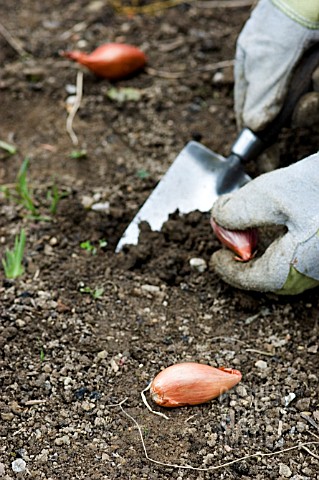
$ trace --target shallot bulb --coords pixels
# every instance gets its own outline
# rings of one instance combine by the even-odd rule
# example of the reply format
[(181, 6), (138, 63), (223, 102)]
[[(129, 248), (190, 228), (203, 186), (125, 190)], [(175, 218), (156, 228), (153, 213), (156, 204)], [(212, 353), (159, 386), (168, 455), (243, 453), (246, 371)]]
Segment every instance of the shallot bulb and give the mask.
[(237, 370), (225, 368), (215, 368), (208, 365), (190, 362), (176, 364), (169, 367), (160, 372), (153, 380), (150, 387), (150, 393), (152, 400), (160, 406), (169, 407), (176, 407), (201, 404), (210, 401), (235, 386), (240, 381), (242, 377), (241, 373)]
[(118, 43), (108, 43), (102, 45), (95, 49), (92, 53), (88, 54), (80, 51), (69, 51), (61, 52), (62, 56), (69, 58), (85, 66), (86, 67), (98, 76), (113, 80), (117, 80), (122, 79), (143, 68), (147, 60), (145, 54), (137, 47), (130, 45)]
[(220, 226), (211, 218), (210, 222), (216, 236), (222, 243), (233, 251), (238, 255), (235, 259), (242, 262), (246, 262), (253, 258), (256, 253), (256, 249), (258, 238), (258, 234), (257, 229), (253, 228), (242, 231), (243, 230), (229, 230), (224, 228)]

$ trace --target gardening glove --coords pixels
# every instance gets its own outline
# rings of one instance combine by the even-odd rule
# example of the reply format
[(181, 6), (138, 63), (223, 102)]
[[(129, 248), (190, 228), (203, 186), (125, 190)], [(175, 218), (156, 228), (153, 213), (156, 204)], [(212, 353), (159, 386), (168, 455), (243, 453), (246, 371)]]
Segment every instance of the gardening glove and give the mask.
[(277, 239), (268, 247), (263, 255), (246, 263), (235, 261), (233, 253), (225, 249), (215, 252), (212, 257), (211, 264), (218, 274), (228, 283), (240, 289), (270, 292), (291, 295), (300, 293), (319, 284), (319, 152), (288, 167), (264, 174), (248, 183), (236, 192), (222, 196), (213, 204), (212, 217), (216, 223), (227, 229), (234, 230), (245, 230), (252, 227), (272, 225), (283, 225), (287, 227), (287, 231), (282, 237)]
[(257, 6), (238, 37), (235, 64), (235, 110), (238, 127), (246, 126), (255, 132), (263, 129), (279, 112), (285, 98), (292, 71), (305, 51), (313, 44), (319, 41), (319, 0), (298, 1), (294, 0), (260, 0)]

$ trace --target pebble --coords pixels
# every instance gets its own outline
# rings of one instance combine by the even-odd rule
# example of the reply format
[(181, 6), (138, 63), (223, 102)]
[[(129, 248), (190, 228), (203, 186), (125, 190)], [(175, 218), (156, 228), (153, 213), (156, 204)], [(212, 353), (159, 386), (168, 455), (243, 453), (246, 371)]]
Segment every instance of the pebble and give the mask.
[(58, 239), (55, 237), (51, 237), (49, 241), (49, 244), (52, 246), (56, 246), (58, 243)]
[(91, 402), (84, 401), (82, 404), (82, 409), (85, 411), (89, 411), (93, 409), (94, 407), (95, 409), (95, 404), (93, 403), (89, 403)]
[(292, 392), (291, 392), (286, 396), (284, 398), (285, 402), (285, 406), (288, 406), (296, 397), (296, 395)]
[(15, 325), (19, 328), (20, 328), (24, 327), (26, 323), (25, 322), (25, 321), (21, 319), (17, 319), (15, 323)]
[(207, 262), (203, 259), (194, 257), (189, 260), (189, 263), (192, 269), (199, 271), (197, 272), (203, 273), (207, 268)]
[(23, 459), (19, 458), (12, 462), (12, 470), (16, 473), (20, 473), (25, 471), (26, 467), (26, 463)]
[(103, 351), (98, 352), (96, 356), (97, 361), (98, 360), (102, 360), (106, 358), (107, 358), (108, 354), (109, 353), (105, 350), (101, 350)]
[(300, 411), (308, 411), (310, 406), (310, 398), (300, 398), (296, 403), (296, 408)]
[(59, 446), (64, 445), (70, 445), (70, 440), (69, 436), (65, 435), (61, 437), (55, 439), (55, 444)]
[(0, 463), (0, 479), (3, 475), (4, 477), (5, 471), (5, 465), (2, 463)]
[(147, 284), (145, 284), (141, 286), (141, 289), (146, 292), (155, 294), (159, 292), (160, 292), (160, 287), (153, 285)]
[(292, 472), (288, 465), (284, 464), (280, 463), (282, 464), (279, 464), (279, 475), (283, 476), (283, 477), (287, 478), (291, 477), (292, 473)]
[(266, 361), (262, 360), (257, 360), (259, 361), (255, 362), (255, 366), (260, 369), (263, 370), (267, 369), (268, 367), (268, 365)]
[(11, 412), (2, 412), (1, 415), (1, 419), (5, 421), (10, 421), (14, 418), (14, 414)]
[(102, 202), (94, 203), (91, 207), (91, 209), (94, 211), (103, 212), (108, 212), (110, 209), (110, 203), (106, 201), (107, 202)]

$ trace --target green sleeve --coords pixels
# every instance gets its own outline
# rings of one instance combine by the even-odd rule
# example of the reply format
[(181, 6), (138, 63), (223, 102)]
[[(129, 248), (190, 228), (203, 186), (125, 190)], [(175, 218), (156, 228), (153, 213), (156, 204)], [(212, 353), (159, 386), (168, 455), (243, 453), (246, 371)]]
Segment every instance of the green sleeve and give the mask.
[(309, 289), (319, 286), (319, 281), (309, 277), (299, 272), (291, 265), (289, 274), (285, 283), (281, 289), (275, 292), (276, 293), (282, 295), (295, 295), (299, 294), (308, 289)]
[(307, 28), (312, 29), (319, 29), (319, 0), (271, 0), (273, 4), (288, 16), (294, 20)]

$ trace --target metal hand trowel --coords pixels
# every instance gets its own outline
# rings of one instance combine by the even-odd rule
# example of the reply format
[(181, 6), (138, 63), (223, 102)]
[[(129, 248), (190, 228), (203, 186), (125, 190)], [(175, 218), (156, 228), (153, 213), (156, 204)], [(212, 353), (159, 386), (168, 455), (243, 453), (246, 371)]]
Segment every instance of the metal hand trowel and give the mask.
[(231, 150), (230, 156), (226, 158), (212, 151), (199, 143), (192, 141), (188, 143), (176, 158), (166, 173), (126, 229), (116, 248), (116, 252), (120, 252), (125, 244), (137, 245), (139, 235), (139, 224), (143, 221), (147, 221), (153, 231), (160, 231), (164, 222), (168, 220), (170, 214), (178, 210), (180, 214), (186, 214), (196, 210), (206, 212), (210, 210), (214, 202), (220, 195), (234, 191), (248, 182), (251, 178), (244, 172), (243, 163), (255, 159), (263, 150), (274, 143), (282, 128), (287, 124), (300, 97), (310, 89), (312, 80), (311, 76), (319, 61), (319, 44), (316, 44), (305, 54), (295, 70), (291, 80), (289, 90), (284, 104), (280, 112), (274, 120), (262, 131), (255, 133), (246, 128), (240, 133)]

